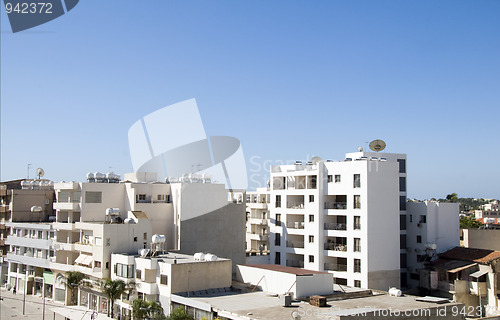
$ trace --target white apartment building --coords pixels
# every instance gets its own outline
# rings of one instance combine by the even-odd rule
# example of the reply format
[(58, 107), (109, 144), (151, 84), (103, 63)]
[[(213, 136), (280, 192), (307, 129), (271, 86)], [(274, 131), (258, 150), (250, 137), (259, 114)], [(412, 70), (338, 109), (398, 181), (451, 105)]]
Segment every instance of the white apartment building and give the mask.
[(480, 210), (475, 210), (474, 213), (476, 219), (489, 218), (500, 218), (500, 204), (496, 201), (491, 201), (493, 202), (487, 204), (481, 205)]
[(393, 286), (400, 287), (400, 215), (404, 216), (406, 200), (406, 155), (368, 152), (347, 153), (345, 161), (317, 161), (304, 164), (297, 162), (293, 165), (271, 166), (271, 200), (270, 205), (271, 263), (333, 273), (336, 283), (357, 287), (387, 290)]
[[(113, 254), (111, 258), (113, 271), (111, 279), (120, 279), (126, 282), (133, 280), (136, 284), (136, 289), (131, 293), (116, 303), (123, 319), (130, 319), (132, 310), (131, 301), (139, 298), (149, 301), (155, 301), (160, 302), (167, 316), (173, 308), (181, 304), (184, 300), (183, 296), (195, 296), (204, 293), (211, 292), (215, 293), (228, 291), (232, 283), (232, 265), (231, 260), (218, 257), (212, 254), (203, 254), (187, 255), (175, 253), (167, 253), (153, 257), (149, 254), (139, 255)], [(213, 314), (209, 313), (200, 315), (198, 311), (198, 318), (205, 316), (210, 319)]]
[(437, 258), (437, 254), (444, 252), (460, 245), (459, 207), (459, 203), (441, 203), (433, 201), (426, 201), (422, 202), (407, 202), (406, 245), (407, 269), (410, 275), (409, 288), (416, 288), (420, 286), (420, 279), (419, 270), (425, 268), (425, 263)]
[(246, 212), (247, 216), (246, 229), (246, 249), (247, 257), (265, 256), (263, 260), (267, 261), (269, 250), (269, 211), (268, 207), (270, 202), (270, 192), (269, 188), (257, 188), (256, 191), (247, 191)]

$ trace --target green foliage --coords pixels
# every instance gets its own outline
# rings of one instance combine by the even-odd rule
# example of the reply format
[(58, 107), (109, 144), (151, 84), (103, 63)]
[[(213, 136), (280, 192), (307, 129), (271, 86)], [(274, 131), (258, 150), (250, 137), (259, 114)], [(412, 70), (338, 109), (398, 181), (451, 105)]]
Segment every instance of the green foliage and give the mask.
[(110, 301), (110, 311), (108, 312), (108, 316), (110, 312), (112, 319), (114, 315), (114, 303), (116, 299), (120, 298), (121, 295), (135, 287), (135, 283), (131, 282), (127, 283), (120, 279), (114, 280), (108, 278), (103, 282), (101, 284), (101, 288), (102, 290)]
[(473, 217), (462, 217), (460, 220), (460, 228), (463, 229), (476, 229), (482, 226), (482, 223), (478, 221)]
[(70, 304), (74, 305), (77, 304), (76, 297), (77, 296), (75, 293), (76, 289), (83, 285), (83, 280), (88, 278), (87, 277), (87, 276), (82, 273), (78, 271), (68, 271), (64, 279), (64, 282), (66, 286), (71, 293), (71, 299)]
[(185, 308), (184, 307), (180, 307), (178, 308), (173, 310), (170, 315), (167, 319), (170, 320), (193, 320), (194, 318), (186, 312)]
[(446, 199), (440, 199), (436, 200), (435, 198), (430, 199), (432, 200), (441, 202), (456, 203), (458, 202), (460, 206), (460, 212), (469, 212), (471, 211), (480, 209), (480, 206), (491, 202), (488, 200), (483, 199), (465, 198), (459, 198), (457, 194), (458, 193), (451, 193), (446, 196)]
[(136, 320), (156, 319), (161, 320), (167, 319), (164, 314), (162, 308), (160, 304), (154, 301), (147, 301), (139, 299), (134, 300), (132, 305), (133, 313), (133, 319)]

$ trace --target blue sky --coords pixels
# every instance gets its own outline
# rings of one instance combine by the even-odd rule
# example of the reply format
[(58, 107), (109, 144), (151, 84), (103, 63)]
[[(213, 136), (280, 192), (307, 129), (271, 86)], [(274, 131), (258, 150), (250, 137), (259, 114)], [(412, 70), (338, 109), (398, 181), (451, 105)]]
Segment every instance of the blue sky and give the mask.
[(86, 0), (62, 17), (30, 30), (12, 34), (4, 8), (1, 15), (1, 180), (26, 177), (28, 163), (32, 163), (31, 177), (37, 167), (44, 167), (47, 179), (83, 181), (87, 172), (112, 170), (121, 174), (132, 171), (127, 139), (128, 128), (140, 118), (162, 107), (196, 97), (207, 135), (228, 135), (240, 138), (246, 158), (251, 181), (265, 181), (266, 171), (256, 169), (265, 164), (316, 156), (338, 160), (376, 137), (387, 141), (387, 152), (408, 153), (408, 195), (417, 198), (444, 197), (453, 191), (464, 197), (500, 197), (499, 139), (498, 122), (500, 110), (500, 1), (174, 1)]

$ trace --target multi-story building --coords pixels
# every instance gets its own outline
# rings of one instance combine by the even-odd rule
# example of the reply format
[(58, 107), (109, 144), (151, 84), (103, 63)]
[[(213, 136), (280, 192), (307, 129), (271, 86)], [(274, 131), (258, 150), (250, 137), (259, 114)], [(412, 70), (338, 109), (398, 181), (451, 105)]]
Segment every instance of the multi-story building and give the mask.
[(255, 191), (251, 191), (247, 192), (246, 211), (247, 216), (246, 229), (246, 251), (247, 257), (252, 257), (261, 256), (266, 261), (268, 260), (269, 248), (269, 211), (268, 206), (270, 202), (270, 195), (269, 188), (259, 188)]
[(49, 217), (53, 217), (53, 212), (52, 205), (54, 198), (54, 192), (51, 182), (47, 180), (24, 180), (19, 180), (0, 182), (0, 283), (5, 283), (7, 279), (8, 266), (6, 262), (6, 256), (9, 251), (9, 246), (7, 242), (8, 235), (11, 234), (10, 226), (15, 222), (32, 223), (49, 222)]
[(336, 283), (350, 286), (385, 290), (393, 286), (400, 287), (400, 220), (405, 217), (406, 193), (406, 155), (368, 152), (347, 153), (345, 161), (315, 161), (304, 164), (297, 162), (293, 165), (271, 166), (271, 200), (270, 204), (271, 262), (278, 264), (334, 273)]
[(460, 245), (459, 208), (459, 203), (441, 203), (433, 201), (425, 201), (423, 202), (408, 202), (406, 207), (407, 216), (406, 229), (407, 269), (410, 275), (409, 288), (416, 288), (420, 285), (419, 270), (425, 267), (425, 263), (435, 259), (438, 254), (451, 249)]
[[(218, 257), (212, 254), (203, 254), (187, 255), (175, 253), (163, 253), (153, 257), (147, 249), (142, 255), (113, 254), (111, 259), (113, 272), (111, 278), (118, 279), (128, 282), (132, 280), (136, 285), (136, 289), (118, 301), (116, 305), (119, 309), (123, 319), (130, 319), (132, 309), (131, 302), (138, 298), (149, 301), (159, 301), (166, 315), (170, 314), (171, 309), (179, 306), (183, 298), (174, 294), (184, 295), (188, 297), (198, 295), (202, 292), (211, 292), (216, 293), (228, 291), (232, 284), (232, 268), (231, 260)], [(202, 314), (197, 313), (197, 320), (204, 316), (211, 319), (212, 313)]]
[(495, 200), (490, 203), (482, 205), (481, 206), (479, 210), (475, 210), (474, 212), (475, 218), (479, 219), (486, 218), (500, 218), (500, 204)]

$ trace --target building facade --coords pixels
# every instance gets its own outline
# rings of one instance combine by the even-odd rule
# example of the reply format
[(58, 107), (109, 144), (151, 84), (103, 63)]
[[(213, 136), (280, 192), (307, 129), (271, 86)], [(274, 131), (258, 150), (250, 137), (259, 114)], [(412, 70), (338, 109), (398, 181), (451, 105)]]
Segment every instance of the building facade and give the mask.
[(269, 263), (269, 252), (270, 247), (269, 242), (269, 236), (270, 232), (269, 225), (269, 211), (270, 195), (269, 188), (259, 188), (255, 191), (251, 191), (247, 192), (246, 211), (246, 244), (247, 264), (251, 260), (258, 260), (262, 263)]
[[(400, 179), (401, 171), (402, 164), (398, 160), (406, 160), (406, 155), (369, 152), (348, 153), (344, 162), (317, 161), (304, 164), (297, 162), (293, 165), (271, 166), (270, 237), (271, 263), (333, 273), (336, 283), (356, 287), (387, 290), (393, 286), (400, 287), (400, 216), (406, 202), (406, 183), (405, 179)], [(404, 181), (404, 191), (400, 191), (402, 180)]]

